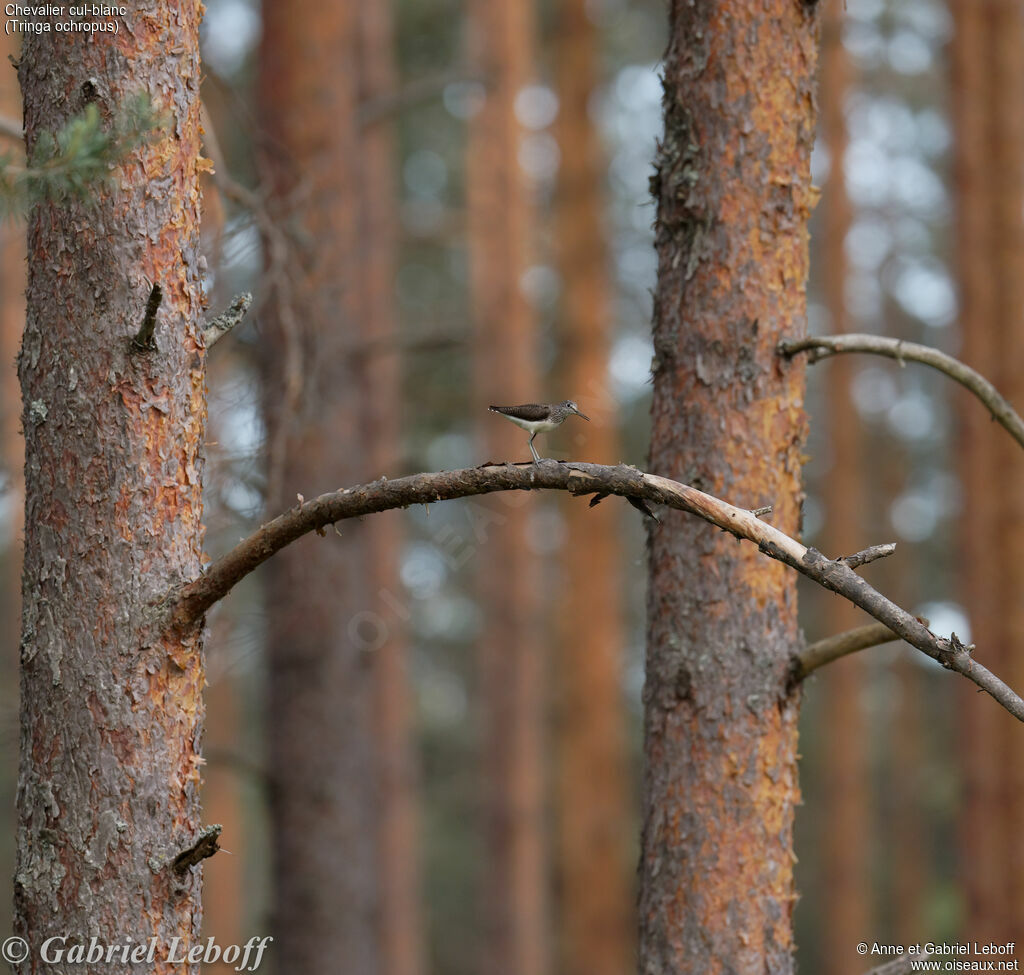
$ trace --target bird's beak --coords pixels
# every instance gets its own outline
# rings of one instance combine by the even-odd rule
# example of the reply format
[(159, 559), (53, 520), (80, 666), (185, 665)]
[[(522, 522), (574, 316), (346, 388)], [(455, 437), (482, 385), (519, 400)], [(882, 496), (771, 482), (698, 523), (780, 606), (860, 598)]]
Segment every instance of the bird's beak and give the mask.
[(589, 422), (590, 418), (583, 414), (577, 409), (576, 408), (573, 412), (580, 417)]

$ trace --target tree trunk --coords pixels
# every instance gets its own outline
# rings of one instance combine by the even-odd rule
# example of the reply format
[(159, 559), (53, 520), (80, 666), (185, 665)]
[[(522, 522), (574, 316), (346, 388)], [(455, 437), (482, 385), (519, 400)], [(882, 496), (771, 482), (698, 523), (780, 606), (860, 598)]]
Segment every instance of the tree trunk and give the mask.
[[(271, 512), (293, 505), (298, 494), (308, 497), (371, 476), (361, 432), (367, 407), (362, 382), (361, 291), (358, 127), (358, 6), (351, 4), (322, 4), (313, 0), (273, 0), (264, 4), (259, 96), (268, 137), (274, 221), (289, 234), (286, 245), (268, 246), (270, 279), (276, 284), (269, 312), (263, 319), (263, 378), (269, 466), (267, 504)], [(352, 524), (339, 536), (303, 538), (274, 559), (267, 571), (269, 719), (275, 951), (284, 972), (328, 971), (340, 963), (353, 975), (377, 975), (381, 968), (377, 926), (380, 888), (375, 779), (374, 654), (382, 635), (368, 570), (374, 525)]]
[[(823, 675), (826, 754), (824, 769), (824, 820), (829, 824), (823, 832), (825, 969), (830, 975), (860, 975), (865, 963), (853, 948), (869, 931), (869, 884), (868, 773), (862, 699), (864, 663), (861, 653), (833, 663)], [(848, 94), (850, 65), (842, 42), (843, 0), (828, 0), (824, 13), (821, 78), (822, 104), (820, 133), (831, 160), (823, 217), (824, 262), (822, 267), (825, 300), (833, 333), (849, 332), (845, 295), (847, 268), (844, 245), (851, 221), (844, 172), (847, 136), (844, 108)], [(861, 421), (851, 398), (856, 366), (854, 358), (840, 355), (828, 364), (828, 438), (832, 461), (823, 486), (826, 517), (821, 547), (833, 559), (862, 550), (873, 541), (865, 537), (861, 516), (865, 502)], [(851, 603), (834, 601), (830, 594), (820, 593), (829, 635), (861, 625), (866, 619)]]
[[(205, 424), (204, 351), (196, 324), (203, 304), (198, 249), (199, 65), (198, 33), (201, 3), (131, 5), (118, 33), (26, 34), (19, 69), (29, 150), (93, 101), (108, 120), (129, 97), (145, 92), (167, 120), (148, 145), (137, 149), (84, 202), (38, 203), (30, 215), (27, 322), (20, 360), (26, 442), (26, 521), (21, 690), (21, 750), (15, 931), (33, 947), (22, 971), (40, 971), (37, 951), (46, 937), (119, 944), (157, 939), (155, 962), (130, 969), (151, 972), (199, 970), (165, 960), (171, 938), (199, 938), (201, 869), (175, 873), (170, 864), (200, 829), (198, 794), (203, 675), (202, 632), (152, 633), (154, 608), (175, 585), (200, 574), (202, 542), (201, 449)], [(164, 298), (157, 320), (155, 352), (130, 352), (153, 282), (162, 283)]]
[[(964, 361), (989, 377), (1011, 401), (1020, 402), (1019, 369), (1011, 353), (1020, 328), (1022, 272), (1020, 215), (1024, 158), (1020, 118), (1019, 65), (1013, 51), (1021, 41), (1020, 11), (1016, 5), (981, 5), (961, 1), (953, 4), (955, 24), (952, 47), (956, 164), (958, 265)], [(1022, 474), (1019, 447), (1004, 445), (986, 415), (970, 406), (963, 411), (962, 439), (965, 498), (963, 528), (964, 582), (971, 622), (971, 637), (1013, 681), (1013, 660), (1020, 660), (1022, 640), (1019, 606), (1021, 541), (1012, 499)], [(964, 713), (964, 805), (961, 836), (962, 876), (968, 907), (963, 932), (985, 939), (1007, 938), (1020, 909), (1013, 913), (1011, 885), (1020, 886), (1012, 871), (1021, 869), (1020, 811), (1011, 800), (1011, 792), (1020, 785), (1014, 770), (1022, 765), (1017, 729), (1006, 729), (1001, 715), (981, 707), (974, 696), (962, 692)]]
[[(572, 498), (563, 505), (567, 536), (563, 564), (563, 589), (555, 596), (558, 621), (558, 857), (562, 970), (569, 975), (621, 975), (633, 965), (633, 900), (627, 864), (629, 822), (626, 783), (622, 660), (624, 640), (618, 539), (621, 507), (606, 504), (593, 510)], [(608, 283), (613, 272), (606, 242), (602, 151), (587, 105), (597, 84), (598, 34), (587, 14), (586, 0), (562, 0), (557, 38), (560, 162), (556, 202), (559, 263), (563, 284), (562, 317), (562, 372), (564, 394), (578, 400), (593, 422), (579, 424), (570, 455), (609, 465), (618, 461), (616, 405), (607, 378), (612, 303)]]
[[(17, 711), (18, 661), (24, 496), (24, 453), (20, 422), (21, 406), (15, 364), (25, 322), (25, 228), (21, 222), (6, 221), (0, 227), (0, 485), (0, 498), (6, 510), (4, 535), (0, 540), (0, 693), (0, 712), (13, 715)], [(22, 118), (21, 101), (16, 74), (9, 70), (0, 75), (0, 114), (10, 118)], [(4, 775), (0, 780), (0, 828), (7, 837), (15, 836), (15, 783), (12, 775)], [(14, 736), (5, 735), (0, 742), (0, 760), (8, 770), (16, 767)], [(5, 843), (0, 858), (0, 876), (9, 877), (14, 875), (14, 843)], [(0, 61), (16, 58), (20, 45), (16, 37), (6, 35), (0, 43)], [(6, 884), (0, 902), (0, 916), (12, 916), (11, 888)]]
[[(486, 861), (484, 865), (483, 900), (486, 953), (480, 968), (496, 975), (540, 975), (547, 969), (544, 890), (542, 730), (545, 720), (540, 642), (538, 565), (527, 542), (533, 499), (503, 499), (480, 503), (486, 538), (478, 553), (484, 623), (480, 643)], [(471, 0), (467, 6), (470, 62), (488, 80), (486, 101), (469, 126), (467, 153), (467, 191), (475, 352), (476, 404), (481, 412), (487, 405), (534, 401), (539, 396), (533, 316), (519, 285), (529, 254), (530, 201), (517, 160), (521, 130), (514, 112), (514, 98), (528, 80), (533, 25), (530, 5), (516, 0)], [(484, 459), (529, 459), (525, 433), (498, 416), (482, 414)]]
[(896, 662), (894, 671), (899, 683), (898, 710), (891, 725), (892, 747), (888, 772), (888, 787), (883, 787), (890, 798), (891, 815), (884, 818), (889, 825), (888, 847), (891, 852), (891, 910), (892, 932), (898, 944), (914, 944), (928, 923), (923, 909), (936, 882), (934, 862), (929, 853), (930, 835), (921, 825), (931, 811), (923, 807), (921, 784), (927, 776), (928, 758), (924, 745), (929, 726), (922, 712), (922, 701), (931, 688), (926, 682), (927, 673), (909, 656), (903, 655)]
[[(992, 380), (1011, 403), (1024, 404), (1024, 357), (1021, 353), (1020, 337), (1024, 332), (1024, 67), (1024, 7), (1017, 3), (989, 5), (991, 93), (990, 112), (991, 155), (990, 204), (993, 209), (993, 270), (996, 276), (994, 320), (987, 324), (995, 329)], [(1020, 494), (1024, 479), (1024, 452), (1005, 438), (995, 438), (995, 463), (998, 474), (979, 503), (989, 505), (996, 522), (999, 642), (1007, 680), (1016, 688), (1024, 685), (1024, 523), (1020, 516)], [(1024, 914), (1024, 740), (1008, 715), (999, 714), (996, 721), (1002, 800), (996, 805), (1001, 841), (998, 860), (1004, 879), (997, 934), (1001, 941), (1010, 941), (1017, 937)]]
[[(379, 638), (374, 652), (377, 767), (380, 779), (378, 810), (380, 894), (381, 975), (417, 975), (424, 967), (421, 916), (416, 763), (413, 754), (405, 633), (408, 612), (399, 577), (400, 517), (393, 515), (368, 525), (369, 561), (366, 568), (376, 603)], [(393, 124), (387, 116), (363, 128), (360, 141), (361, 261), (361, 328), (368, 344), (363, 378), (365, 419), (361, 429), (372, 476), (391, 475), (401, 468), (399, 341), (395, 305), (397, 227)], [(394, 96), (397, 86), (391, 4), (387, 0), (359, 4), (359, 48), (360, 102)]]
[[(815, 8), (783, 0), (753, 6), (740, 0), (698, 6), (673, 0), (664, 76), (665, 133), (652, 186), (659, 207), (656, 227), (659, 273), (655, 304), (651, 468), (748, 507), (772, 505), (771, 524), (795, 532), (799, 521), (801, 450), (804, 433), (802, 366), (778, 359), (776, 342), (804, 332), (808, 218), (813, 202), (808, 165), (815, 127), (814, 97), (817, 39)], [(798, 643), (795, 580), (789, 573), (698, 521), (668, 511), (650, 535), (647, 674), (644, 694), (646, 762), (640, 896), (640, 970), (646, 974), (683, 971), (792, 972), (792, 820), (799, 795), (796, 766), (798, 695), (788, 688), (787, 660)]]
[[(231, 762), (231, 756), (238, 755), (246, 731), (239, 713), (240, 686), (232, 667), (231, 653), (224, 648), (231, 646), (231, 637), (237, 626), (233, 613), (229, 610), (218, 615), (210, 636), (208, 656), (209, 678), (206, 691), (207, 715), (204, 745), (208, 758), (202, 783), (202, 801), (207, 820), (224, 826), (223, 835), (232, 837), (226, 844), (232, 855), (215, 858), (204, 870), (204, 938), (213, 937), (220, 944), (241, 944), (245, 942), (244, 922), (248, 905), (246, 880), (252, 858), (245, 813), (246, 783), (239, 765)], [(211, 975), (228, 975), (235, 966), (222, 961), (203, 966)]]

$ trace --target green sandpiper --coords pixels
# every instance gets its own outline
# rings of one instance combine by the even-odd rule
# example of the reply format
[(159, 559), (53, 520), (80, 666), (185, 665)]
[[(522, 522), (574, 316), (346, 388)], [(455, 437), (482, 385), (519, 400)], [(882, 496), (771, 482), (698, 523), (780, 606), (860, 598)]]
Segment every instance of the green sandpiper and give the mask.
[(533, 444), (534, 437), (540, 432), (547, 432), (557, 428), (569, 415), (577, 415), (589, 422), (589, 418), (580, 412), (576, 403), (572, 401), (565, 401), (558, 404), (527, 404), (515, 406), (489, 406), (489, 410), (504, 416), (518, 426), (530, 432), (529, 446), (535, 462), (541, 461)]

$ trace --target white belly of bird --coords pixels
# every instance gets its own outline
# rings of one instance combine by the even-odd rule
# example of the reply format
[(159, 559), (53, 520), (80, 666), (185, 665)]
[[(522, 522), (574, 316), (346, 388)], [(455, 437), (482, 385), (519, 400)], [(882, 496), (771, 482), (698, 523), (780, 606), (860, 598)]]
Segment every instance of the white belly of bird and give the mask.
[(532, 434), (539, 432), (547, 432), (556, 429), (559, 423), (548, 420), (530, 421), (503, 414), (508, 420)]

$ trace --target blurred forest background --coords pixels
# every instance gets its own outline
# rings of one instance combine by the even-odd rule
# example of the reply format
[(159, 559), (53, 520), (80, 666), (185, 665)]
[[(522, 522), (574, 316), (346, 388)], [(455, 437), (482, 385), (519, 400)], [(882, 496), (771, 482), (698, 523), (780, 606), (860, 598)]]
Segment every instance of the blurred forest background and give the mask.
[[(487, 403), (576, 400), (593, 422), (572, 421), (538, 441), (543, 456), (646, 466), (655, 256), (648, 179), (661, 124), (659, 62), (667, 38), (663, 0), (399, 0), (362, 5), (208, 0), (204, 28), (206, 154), (215, 163), (204, 190), (209, 306), (216, 313), (243, 289), (256, 295), (247, 322), (211, 354), (206, 549), (215, 556), (302, 494), (408, 473), (528, 457), (524, 435), (485, 411)], [(327, 927), (363, 896), (365, 921), (386, 933), (388, 974), (491, 972), (491, 952), (508, 952), (515, 972), (623, 973), (632, 967), (644, 626), (644, 524), (626, 505), (514, 496), (383, 515), (358, 538), (367, 560), (315, 555), (340, 541), (306, 538), (256, 575), (211, 614), (204, 812), (232, 854), (206, 861), (205, 930), (229, 944), (288, 925), (287, 878), (271, 864), (322, 861), (338, 872), (339, 901), (317, 905)], [(814, 182), (824, 190), (812, 224), (809, 330), (877, 332), (935, 346), (978, 367), (1019, 407), (1024, 404), (1019, 356), (1024, 280), (1024, 38), (1016, 5), (930, 0), (829, 0), (825, 14)], [(871, 967), (850, 952), (858, 940), (905, 944), (1020, 932), (1024, 868), (1024, 748), (1014, 719), (914, 650), (894, 643), (838, 662), (807, 684), (801, 741), (804, 804), (797, 819), (797, 957), (802, 970), (842, 974)], [(834, 555), (895, 539), (899, 553), (869, 570), (873, 584), (945, 633), (970, 634), (1013, 687), (1023, 687), (1021, 596), (1020, 461), (977, 405), (938, 373), (850, 356), (811, 369), (803, 541)], [(0, 261), (0, 337), (3, 492), (0, 496), (0, 876), (11, 876), (16, 758), (20, 507), (17, 385), (13, 368), (23, 317), (21, 227), (5, 223)], [(343, 776), (353, 818), (372, 832), (363, 858), (338, 866), (334, 849), (283, 847), (274, 822), (304, 824), (281, 793), (328, 770)], [(361, 651), (317, 697), (300, 689), (294, 659), (333, 624)], [(864, 621), (839, 598), (802, 588), (801, 619), (809, 642)], [(0, 114), (20, 119), (15, 73), (0, 73)], [(324, 71), (337, 74), (329, 105), (306, 97)], [(330, 622), (315, 608), (335, 596), (344, 618)], [(302, 419), (307, 382), (316, 388), (315, 420)], [(329, 152), (327, 170), (308, 161)]]

